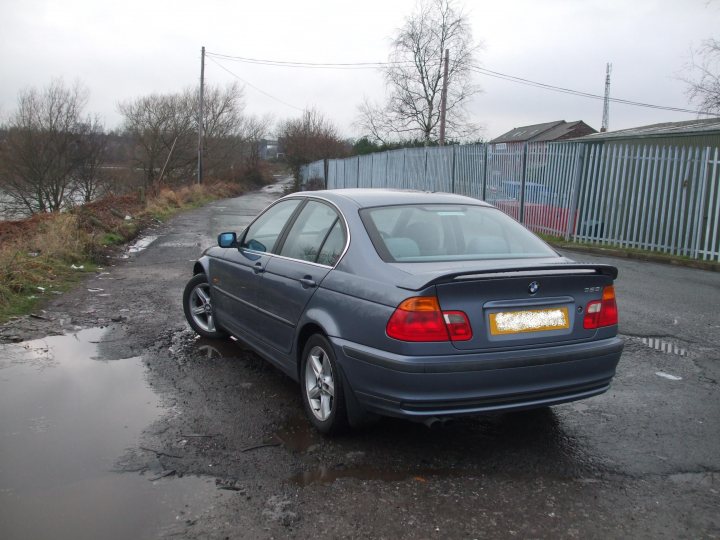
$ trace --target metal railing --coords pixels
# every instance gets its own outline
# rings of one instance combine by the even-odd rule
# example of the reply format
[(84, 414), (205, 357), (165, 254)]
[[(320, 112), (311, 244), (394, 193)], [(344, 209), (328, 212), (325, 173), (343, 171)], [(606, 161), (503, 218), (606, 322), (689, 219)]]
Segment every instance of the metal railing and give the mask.
[(471, 145), (401, 149), (343, 159), (320, 160), (301, 169), (301, 182), (317, 179), (329, 189), (364, 187), (410, 189), (458, 193), (487, 201), (536, 232), (594, 244), (647, 250), (704, 260), (720, 261), (720, 148), (679, 147), (627, 144), (593, 144), (561, 142), (508, 145), (475, 144)]

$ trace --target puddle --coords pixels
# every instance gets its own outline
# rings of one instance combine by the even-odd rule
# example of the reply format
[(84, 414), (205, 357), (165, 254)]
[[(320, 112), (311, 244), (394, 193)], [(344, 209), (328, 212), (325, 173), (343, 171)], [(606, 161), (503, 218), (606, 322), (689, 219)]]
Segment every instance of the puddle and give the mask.
[(157, 240), (158, 236), (156, 235), (151, 235), (142, 237), (137, 240), (127, 248), (127, 253), (137, 253), (145, 249), (156, 240)]
[(183, 242), (175, 241), (173, 242), (164, 242), (158, 245), (158, 247), (169, 248), (191, 248), (200, 247), (200, 242)]
[(173, 335), (172, 344), (169, 351), (172, 355), (190, 359), (206, 359), (237, 358), (246, 354), (250, 351), (244, 344), (232, 337), (227, 340), (218, 340), (202, 338), (194, 334), (188, 329)]
[(676, 342), (670, 340), (653, 337), (642, 337), (639, 341), (648, 347), (663, 353), (675, 355), (682, 357), (688, 356), (688, 352), (686, 348), (682, 347)]
[(300, 453), (305, 452), (313, 446), (322, 443), (321, 437), (311, 425), (308, 419), (301, 415), (290, 417), (274, 434), (274, 438), (282, 443), (285, 448), (292, 451)]
[(364, 481), (374, 481), (395, 482), (409, 480), (423, 483), (434, 477), (452, 477), (467, 476), (466, 472), (450, 469), (422, 469), (402, 471), (383, 470), (375, 468), (369, 467), (357, 467), (342, 469), (321, 468), (296, 474), (290, 478), (290, 482), (296, 485), (305, 486), (320, 483), (328, 484), (340, 479), (346, 478)]
[(97, 538), (114, 539), (155, 537), (165, 524), (176, 524), (176, 518), (205, 509), (211, 498), (219, 496), (212, 480), (197, 477), (167, 478), (153, 482), (139, 474), (114, 472), (118, 458), (128, 448), (137, 446), (144, 429), (162, 414), (161, 403), (144, 381), (145, 370), (139, 357), (109, 361), (98, 358), (97, 344), (107, 330), (96, 328), (65, 335), (0, 347), (0, 520), (3, 540), (18, 538)]

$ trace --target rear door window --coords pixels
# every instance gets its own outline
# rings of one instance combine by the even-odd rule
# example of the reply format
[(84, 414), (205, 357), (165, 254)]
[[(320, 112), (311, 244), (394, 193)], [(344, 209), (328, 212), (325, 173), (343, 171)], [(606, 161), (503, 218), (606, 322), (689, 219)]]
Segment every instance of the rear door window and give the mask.
[(329, 266), (334, 266), (342, 254), (346, 244), (346, 238), (345, 231), (340, 220), (338, 219), (333, 226), (318, 255), (317, 263)]
[[(327, 241), (332, 238), (332, 242), (338, 243), (338, 232), (332, 235), (340, 221), (337, 212), (329, 205), (316, 201), (309, 201), (301, 211), (290, 230), (284, 242), (279, 254), (286, 257), (311, 262), (320, 262), (318, 257)], [(330, 265), (335, 264), (327, 262), (333, 260), (333, 247), (328, 243), (328, 249), (323, 251), (323, 264)], [(340, 225), (339, 230), (343, 232), (341, 241), (344, 237), (344, 231)]]

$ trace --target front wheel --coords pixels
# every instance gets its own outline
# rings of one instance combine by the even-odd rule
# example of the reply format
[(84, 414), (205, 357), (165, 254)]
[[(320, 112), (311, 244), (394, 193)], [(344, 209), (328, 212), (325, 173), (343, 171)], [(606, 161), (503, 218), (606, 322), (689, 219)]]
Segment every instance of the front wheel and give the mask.
[(318, 431), (327, 434), (340, 432), (347, 427), (347, 418), (344, 393), (332, 346), (324, 336), (315, 333), (307, 342), (304, 349), (302, 359), (300, 384), (304, 407), (308, 418)]
[(213, 339), (218, 339), (226, 336), (225, 332), (218, 328), (214, 311), (211, 302), (210, 287), (205, 273), (199, 273), (189, 280), (185, 288), (183, 296), (183, 303), (184, 311), (187, 321), (195, 332), (201, 336)]

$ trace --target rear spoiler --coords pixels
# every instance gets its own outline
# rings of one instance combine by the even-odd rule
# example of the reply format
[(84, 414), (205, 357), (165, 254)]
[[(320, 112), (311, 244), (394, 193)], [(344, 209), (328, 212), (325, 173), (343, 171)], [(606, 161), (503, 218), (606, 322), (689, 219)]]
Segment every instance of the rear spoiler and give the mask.
[(605, 275), (614, 280), (618, 277), (618, 269), (612, 265), (585, 263), (563, 263), (549, 265), (506, 267), (445, 273), (431, 278), (420, 285), (419, 280), (411, 289), (418, 290), (434, 285), (459, 281), (482, 280), (505, 278), (535, 277), (584, 274), (589, 275)]

